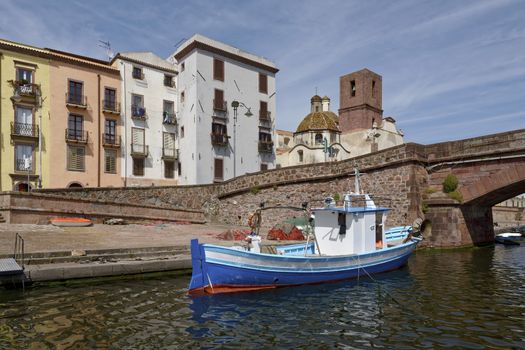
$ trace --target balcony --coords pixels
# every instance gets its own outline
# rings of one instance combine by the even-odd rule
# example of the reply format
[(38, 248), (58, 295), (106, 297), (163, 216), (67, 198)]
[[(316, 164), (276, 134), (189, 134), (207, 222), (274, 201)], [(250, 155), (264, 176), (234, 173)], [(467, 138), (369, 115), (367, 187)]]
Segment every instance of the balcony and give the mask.
[(14, 137), (33, 138), (38, 139), (39, 135), (39, 130), (38, 125), (22, 123), (15, 122), (11, 122), (11, 136)]
[[(32, 164), (32, 158), (30, 158), (28, 164), (26, 164), (26, 160), (22, 159), (15, 159), (15, 172), (19, 173), (22, 172), (32, 174), (34, 174), (34, 168)], [(29, 165), (29, 168), (26, 168), (26, 165)]]
[(132, 142), (131, 147), (131, 152), (130, 152), (132, 157), (140, 158), (144, 158), (148, 156), (149, 152), (149, 146), (140, 144), (133, 144)]
[(228, 143), (228, 138), (227, 134), (213, 133), (211, 133), (211, 141), (212, 145), (222, 146), (226, 146)]
[(271, 113), (270, 111), (260, 110), (259, 113), (259, 118), (260, 122), (271, 122)]
[(174, 160), (178, 159), (178, 150), (174, 148), (163, 148), (162, 154), (162, 158), (166, 160)]
[(65, 132), (65, 141), (68, 143), (73, 143), (86, 144), (88, 141), (88, 132), (83, 130), (67, 129), (66, 127)]
[(31, 103), (40, 102), (35, 100), (40, 91), (40, 85), (31, 83), (25, 80), (18, 80), (16, 81), (10, 81), (13, 87), (14, 87), (14, 91), (15, 97), (19, 96), (23, 100), (27, 102), (33, 102)]
[(103, 112), (114, 114), (120, 114), (120, 104), (113, 100), (103, 100)]
[(136, 105), (132, 105), (131, 108), (131, 117), (135, 119), (141, 120), (145, 120), (147, 119), (146, 110), (143, 106)]
[(87, 97), (82, 95), (76, 94), (66, 93), (66, 105), (72, 107), (80, 108), (85, 109), (87, 108)]
[(213, 103), (213, 109), (217, 111), (227, 112), (227, 101), (221, 100), (215, 100), (214, 98)]
[(258, 149), (260, 153), (273, 153), (273, 142), (271, 141), (259, 141), (258, 145)]
[(163, 124), (170, 125), (176, 125), (177, 123), (176, 117), (175, 113), (163, 112)]
[(121, 140), (120, 136), (119, 136), (112, 134), (103, 133), (102, 136), (103, 147), (112, 148), (120, 148), (121, 144)]

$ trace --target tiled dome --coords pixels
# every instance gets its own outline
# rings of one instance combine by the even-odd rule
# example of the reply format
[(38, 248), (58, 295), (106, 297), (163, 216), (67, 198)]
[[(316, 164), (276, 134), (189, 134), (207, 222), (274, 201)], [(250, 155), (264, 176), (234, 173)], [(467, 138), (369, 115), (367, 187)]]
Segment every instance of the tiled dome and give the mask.
[(313, 130), (324, 130), (339, 131), (338, 122), (338, 116), (334, 113), (330, 111), (323, 111), (319, 112), (313, 112), (307, 115), (299, 125), (296, 131), (297, 133), (302, 132)]

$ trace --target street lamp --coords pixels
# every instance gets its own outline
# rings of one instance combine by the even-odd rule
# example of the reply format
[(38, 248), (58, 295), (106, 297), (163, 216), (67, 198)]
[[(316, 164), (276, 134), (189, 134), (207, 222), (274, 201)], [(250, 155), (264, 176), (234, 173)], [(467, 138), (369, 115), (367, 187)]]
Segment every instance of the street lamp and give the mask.
[(237, 114), (237, 110), (239, 106), (243, 107), (248, 111), (244, 114), (246, 117), (250, 117), (254, 115), (252, 113), (250, 108), (246, 106), (243, 102), (240, 102), (235, 100), (231, 102), (231, 106), (233, 107), (234, 113), (233, 135), (234, 140), (233, 145), (234, 174), (233, 175), (234, 179), (236, 176), (236, 132)]

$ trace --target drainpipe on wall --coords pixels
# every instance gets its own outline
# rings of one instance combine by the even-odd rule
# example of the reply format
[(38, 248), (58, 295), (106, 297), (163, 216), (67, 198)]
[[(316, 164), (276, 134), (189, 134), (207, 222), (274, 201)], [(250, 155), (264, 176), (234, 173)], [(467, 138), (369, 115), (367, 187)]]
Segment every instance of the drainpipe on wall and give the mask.
[(123, 61), (119, 61), (123, 69), (122, 77), (123, 79), (123, 90), (124, 100), (123, 107), (121, 110), (122, 115), (121, 116), (121, 120), (124, 119), (124, 145), (123, 149), (124, 153), (124, 187), (127, 187), (127, 164), (128, 160), (127, 153), (127, 147), (128, 143), (127, 138), (128, 133), (127, 132), (127, 118), (126, 114), (127, 110), (127, 101), (126, 78), (126, 74), (125, 65)]
[[(2, 114), (2, 82), (3, 84), (2, 75), (2, 67), (3, 55), (1, 51), (0, 53), (0, 138), (2, 135), (2, 119), (3, 121)], [(0, 191), (2, 191), (2, 175), (3, 177), (2, 170), (2, 149), (0, 144)]]
[(98, 135), (97, 156), (97, 187), (100, 187), (101, 183), (101, 121), (102, 123), (101, 116), (101, 106), (100, 102), (101, 96), (101, 79), (100, 74), (97, 74), (98, 82), (98, 98), (97, 102), (98, 110), (98, 126), (97, 131)]

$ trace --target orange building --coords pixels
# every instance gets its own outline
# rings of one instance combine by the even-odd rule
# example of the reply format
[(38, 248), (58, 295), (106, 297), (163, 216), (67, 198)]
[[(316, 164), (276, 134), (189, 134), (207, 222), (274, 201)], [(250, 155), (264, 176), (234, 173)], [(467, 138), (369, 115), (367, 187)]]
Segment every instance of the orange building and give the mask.
[(49, 183), (50, 188), (71, 187), (90, 187), (123, 186), (120, 167), (121, 161), (121, 141), (122, 129), (120, 115), (120, 71), (109, 66), (107, 62), (60, 51), (48, 49), (51, 57), (50, 64), (50, 112), (49, 116), (51, 128), (48, 148), (50, 149), (52, 174)]

